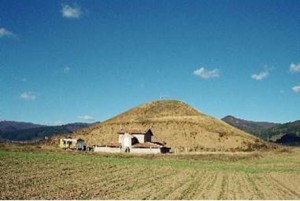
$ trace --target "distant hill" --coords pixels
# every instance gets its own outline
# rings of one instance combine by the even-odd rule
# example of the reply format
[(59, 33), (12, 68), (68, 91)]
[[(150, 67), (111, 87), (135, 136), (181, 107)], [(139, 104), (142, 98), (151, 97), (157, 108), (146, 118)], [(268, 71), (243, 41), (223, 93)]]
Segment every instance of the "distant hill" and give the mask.
[(202, 151), (200, 150), (213, 151), (248, 150), (248, 151), (272, 146), (258, 138), (243, 131), (237, 129), (220, 120), (202, 113), (182, 102), (174, 100), (159, 100), (140, 105), (108, 120), (103, 122), (78, 131), (72, 136), (76, 137), (80, 137), (84, 139), (88, 145), (102, 144), (119, 141), (117, 132), (122, 128), (133, 129), (140, 129), (151, 128), (154, 134), (154, 141), (166, 142), (168, 146), (172, 147), (172, 150), (176, 150)]
[(31, 123), (24, 122), (8, 121), (0, 121), (0, 133), (5, 133), (12, 132), (20, 130), (36, 128), (41, 127), (44, 125), (40, 125)]
[(251, 121), (237, 118), (229, 115), (221, 119), (222, 120), (231, 125), (237, 128), (246, 132), (254, 135), (259, 137), (263, 139), (267, 139), (267, 134), (265, 131), (276, 126), (278, 126), (281, 124), (269, 122), (263, 122)]
[(284, 124), (280, 124), (271, 128), (267, 129), (268, 134), (271, 136), (279, 134), (293, 134), (297, 136), (300, 136), (300, 120), (297, 120), (297, 121), (285, 123)]
[(86, 127), (91, 125), (92, 124), (82, 123), (74, 123), (58, 126), (50, 126), (40, 125), (29, 123), (20, 122), (6, 121), (2, 121), (0, 124), (1, 128), (0, 133), (0, 141), (28, 141), (44, 139), (45, 136), (49, 137), (55, 135), (66, 134), (75, 132), (75, 131)]
[(299, 141), (300, 135), (300, 120), (292, 122), (290, 122), (282, 124), (266, 122), (258, 122), (245, 120), (241, 119), (231, 116), (227, 116), (223, 118), (222, 119), (222, 120), (231, 125), (237, 128), (252, 134), (261, 138), (265, 140), (267, 140), (281, 144), (286, 145), (291, 145), (296, 146), (300, 145)]

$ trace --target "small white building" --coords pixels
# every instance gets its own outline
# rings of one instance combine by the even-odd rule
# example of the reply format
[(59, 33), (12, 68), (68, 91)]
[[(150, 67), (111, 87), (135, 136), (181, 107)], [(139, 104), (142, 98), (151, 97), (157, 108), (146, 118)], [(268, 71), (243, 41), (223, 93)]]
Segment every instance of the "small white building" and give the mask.
[(151, 130), (152, 129), (142, 130), (136, 130), (138, 129), (132, 130), (128, 130), (122, 129), (118, 132), (119, 136), (119, 142), (122, 146), (122, 147), (125, 152), (129, 152), (132, 148), (132, 145), (138, 144), (140, 143), (151, 142), (153, 134)]
[(133, 144), (135, 144), (135, 142), (141, 143), (150, 142), (152, 141), (152, 138), (153, 134), (150, 128), (149, 129), (143, 130), (139, 130), (135, 129), (131, 130), (122, 129), (118, 132), (119, 136), (119, 143), (122, 143), (122, 139), (125, 138), (126, 138), (126, 133), (128, 137), (129, 134), (130, 135), (133, 141)]
[(105, 145), (97, 146), (94, 149), (94, 151), (99, 152), (112, 152), (116, 153), (123, 152), (140, 153), (145, 154), (149, 154), (166, 153), (170, 151), (170, 148), (165, 146), (163, 143), (156, 142), (152, 142), (152, 138), (153, 134), (150, 128), (149, 128), (145, 130), (140, 130), (136, 129), (130, 130), (122, 129), (118, 132), (119, 138), (118, 143), (114, 143)]

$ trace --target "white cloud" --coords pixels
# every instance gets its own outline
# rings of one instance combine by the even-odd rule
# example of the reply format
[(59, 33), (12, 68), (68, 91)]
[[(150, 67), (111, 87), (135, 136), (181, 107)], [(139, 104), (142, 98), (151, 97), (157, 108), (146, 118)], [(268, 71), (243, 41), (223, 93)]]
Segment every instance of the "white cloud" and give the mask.
[(292, 87), (292, 90), (297, 93), (300, 93), (300, 85), (298, 86), (296, 86)]
[(290, 66), (289, 70), (291, 70), (289, 71), (294, 73), (295, 72), (300, 72), (300, 63), (298, 64), (294, 64), (293, 62)]
[(80, 119), (86, 121), (94, 121), (94, 117), (90, 115), (82, 115), (84, 116), (79, 116)]
[(262, 80), (268, 77), (269, 75), (270, 74), (268, 69), (266, 67), (266, 70), (258, 73), (259, 74), (255, 74), (251, 75), (251, 78), (255, 80)]
[(82, 12), (80, 7), (75, 5), (75, 6), (72, 7), (68, 5), (62, 5), (62, 9), (61, 12), (63, 16), (63, 17), (73, 19), (78, 19), (82, 16), (83, 12)]
[(215, 78), (215, 77), (219, 77), (219, 69), (214, 69), (210, 71), (205, 69), (206, 68), (202, 67), (198, 69), (193, 72), (193, 74), (194, 74), (204, 79)]
[(63, 71), (65, 72), (63, 73), (67, 73), (72, 69), (70, 67), (65, 67)]
[(23, 77), (24, 78), (20, 77), (15, 77), (15, 80), (18, 81), (23, 82), (27, 82), (27, 79)]
[(12, 37), (16, 35), (12, 32), (2, 27), (0, 27), (0, 38), (5, 37)]
[(42, 124), (49, 126), (60, 126), (66, 124), (65, 122), (60, 120), (55, 120), (57, 121), (51, 122), (47, 121), (44, 123)]
[(37, 98), (36, 97), (33, 92), (23, 92), (20, 96), (22, 99), (27, 100), (33, 101)]

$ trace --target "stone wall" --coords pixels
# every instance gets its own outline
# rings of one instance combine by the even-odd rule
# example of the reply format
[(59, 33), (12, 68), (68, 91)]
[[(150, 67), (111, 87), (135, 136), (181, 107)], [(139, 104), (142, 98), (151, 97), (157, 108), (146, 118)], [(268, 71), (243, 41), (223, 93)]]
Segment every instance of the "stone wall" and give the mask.
[(130, 151), (130, 153), (134, 153), (147, 154), (157, 154), (161, 153), (160, 148), (131, 148)]
[(95, 147), (94, 150), (96, 152), (102, 152), (117, 153), (121, 153), (121, 148), (117, 147)]

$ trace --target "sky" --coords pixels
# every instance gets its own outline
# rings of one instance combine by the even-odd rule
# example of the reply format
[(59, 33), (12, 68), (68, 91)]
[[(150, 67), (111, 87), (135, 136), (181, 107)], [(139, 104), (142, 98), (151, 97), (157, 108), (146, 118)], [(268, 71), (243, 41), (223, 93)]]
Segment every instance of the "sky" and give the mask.
[(300, 0), (294, 0), (118, 0), (53, 0), (49, 1), (31, 0), (0, 0), (0, 120), (9, 120), (31, 122), (50, 125), (56, 125), (74, 122), (86, 122), (103, 121), (140, 104), (159, 99), (175, 99), (185, 102), (201, 112), (219, 118), (230, 115), (245, 119), (257, 121), (269, 121), (281, 123), (300, 119)]

